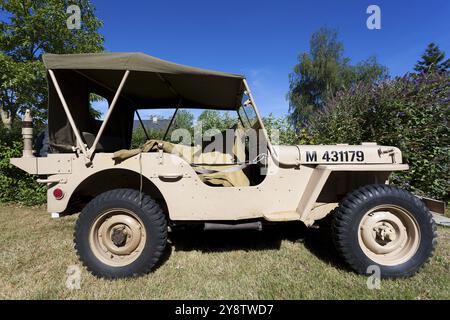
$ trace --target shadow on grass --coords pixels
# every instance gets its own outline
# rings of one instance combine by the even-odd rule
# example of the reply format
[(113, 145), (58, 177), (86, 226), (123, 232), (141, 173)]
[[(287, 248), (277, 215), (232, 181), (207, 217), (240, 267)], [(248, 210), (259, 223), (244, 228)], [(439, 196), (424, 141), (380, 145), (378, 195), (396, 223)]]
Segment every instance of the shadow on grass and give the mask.
[(217, 231), (203, 231), (202, 228), (190, 228), (183, 230), (177, 230), (169, 233), (169, 242), (161, 263), (162, 265), (170, 256), (172, 251), (191, 251), (196, 250), (204, 252), (226, 252), (236, 250), (252, 251), (269, 250), (279, 250), (282, 241), (289, 241), (293, 243), (301, 243), (311, 252), (324, 262), (340, 269), (349, 270), (340, 258), (333, 245), (331, 238), (331, 231), (328, 223), (319, 224), (319, 228), (308, 228), (301, 223), (286, 223), (264, 226), (263, 231), (243, 230)]

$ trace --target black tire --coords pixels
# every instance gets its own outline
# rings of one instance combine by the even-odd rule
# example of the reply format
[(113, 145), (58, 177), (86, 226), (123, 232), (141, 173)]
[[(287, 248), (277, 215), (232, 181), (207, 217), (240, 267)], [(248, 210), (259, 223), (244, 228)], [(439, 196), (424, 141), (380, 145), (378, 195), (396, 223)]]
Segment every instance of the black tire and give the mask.
[[(140, 192), (132, 189), (116, 189), (100, 194), (87, 204), (87, 205), (82, 211), (76, 223), (74, 235), (75, 248), (79, 257), (82, 262), (91, 273), (98, 277), (113, 279), (139, 276), (150, 272), (157, 264), (164, 251), (167, 239), (167, 223), (165, 214), (158, 204), (147, 195), (142, 195), (142, 202), (140, 198)], [(91, 247), (90, 240), (90, 233), (94, 223), (102, 214), (113, 208), (116, 208), (128, 210), (138, 217), (145, 229), (146, 237), (143, 243), (143, 248), (136, 259), (129, 264), (124, 266), (111, 266), (101, 261), (95, 254)]]
[[(333, 216), (332, 229), (334, 245), (341, 256), (349, 266), (359, 274), (367, 274), (369, 266), (376, 265), (380, 268), (381, 278), (391, 278), (408, 277), (412, 276), (419, 271), (422, 266), (430, 259), (433, 253), (437, 242), (436, 239), (437, 235), (436, 228), (431, 215), (428, 209), (421, 200), (410, 193), (404, 190), (388, 185), (369, 185), (352, 192), (343, 199)], [(359, 242), (360, 225), (362, 220), (370, 210), (384, 205), (400, 208), (409, 214), (413, 219), (420, 236), (416, 251), (411, 256), (408, 260), (394, 265), (387, 265), (375, 262), (365, 253)]]

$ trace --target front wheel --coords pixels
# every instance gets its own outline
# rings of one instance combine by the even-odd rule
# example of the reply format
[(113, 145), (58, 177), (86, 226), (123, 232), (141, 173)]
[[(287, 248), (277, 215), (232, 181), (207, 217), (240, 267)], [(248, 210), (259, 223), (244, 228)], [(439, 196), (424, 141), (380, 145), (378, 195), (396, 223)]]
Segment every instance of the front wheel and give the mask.
[(432, 256), (436, 243), (436, 228), (429, 211), (422, 201), (407, 191), (387, 185), (369, 185), (361, 188), (349, 194), (340, 204), (333, 217), (333, 240), (338, 251), (350, 267), (360, 274), (367, 274), (369, 266), (377, 265), (380, 269), (381, 277), (386, 278), (408, 277), (414, 275)]
[(74, 238), (76, 250), (81, 260), (88, 270), (98, 277), (111, 278), (123, 278), (141, 275), (149, 272), (157, 263), (162, 254), (166, 244), (167, 234), (167, 224), (165, 215), (157, 203), (148, 196), (143, 195), (141, 200), (141, 195), (138, 191), (130, 189), (117, 189), (103, 193), (93, 199), (82, 211), (76, 223)]

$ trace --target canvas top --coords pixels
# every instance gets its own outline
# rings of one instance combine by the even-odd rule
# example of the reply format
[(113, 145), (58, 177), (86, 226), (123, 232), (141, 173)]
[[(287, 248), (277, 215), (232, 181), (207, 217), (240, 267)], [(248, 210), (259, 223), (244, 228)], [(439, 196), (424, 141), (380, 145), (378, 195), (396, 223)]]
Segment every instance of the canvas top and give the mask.
[[(240, 75), (215, 71), (187, 66), (166, 61), (141, 53), (91, 53), (89, 54), (66, 54), (62, 55), (52, 54), (43, 54), (43, 60), (47, 69), (55, 70), (71, 70), (84, 77), (87, 83), (91, 82), (109, 89), (116, 89), (126, 69), (131, 72), (127, 82), (121, 95), (136, 103), (136, 108), (184, 107), (195, 108), (205, 108), (231, 110), (239, 108), (241, 101), (243, 88), (242, 81), (244, 77)], [(63, 82), (64, 77), (57, 80)]]

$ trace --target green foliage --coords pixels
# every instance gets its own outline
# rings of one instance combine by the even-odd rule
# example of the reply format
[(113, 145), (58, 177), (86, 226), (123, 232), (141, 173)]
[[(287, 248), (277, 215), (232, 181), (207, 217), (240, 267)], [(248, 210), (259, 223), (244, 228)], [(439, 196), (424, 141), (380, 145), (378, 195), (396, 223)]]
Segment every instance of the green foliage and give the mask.
[(272, 143), (275, 144), (290, 145), (297, 144), (299, 139), (292, 125), (289, 121), (287, 117), (282, 117), (276, 118), (271, 112), (267, 117), (263, 118), (263, 122)]
[[(36, 60), (44, 51), (57, 54), (64, 53), (97, 52), (103, 50), (103, 38), (97, 31), (103, 24), (95, 15), (95, 9), (89, 0), (0, 0), (0, 10), (12, 17), (8, 21), (0, 21), (0, 29), (1, 33), (0, 46), (5, 53), (16, 61), (27, 61)], [(66, 12), (68, 5), (79, 5), (81, 12), (81, 29), (68, 30), (66, 22), (70, 15)]]
[(177, 113), (172, 126), (173, 130), (182, 128), (184, 129), (191, 130), (193, 127), (194, 116), (190, 111), (186, 110), (179, 110)]
[(37, 61), (16, 62), (10, 57), (0, 52), (0, 106), (6, 111), (11, 112), (13, 123), (18, 119), (17, 113), (24, 113), (26, 109), (32, 109), (35, 120), (42, 122), (46, 119), (46, 92), (45, 77), (45, 71), (42, 63)]
[(308, 129), (317, 143), (347, 143), (356, 144), (367, 141), (374, 141), (380, 144), (399, 147), (403, 151), (404, 161), (410, 165), (409, 171), (394, 174), (391, 179), (395, 184), (420, 194), (448, 201), (450, 192), (450, 129), (448, 121), (450, 114), (450, 74), (431, 74), (409, 75), (373, 85), (362, 83), (349, 90), (343, 90), (327, 101), (327, 107), (322, 111), (317, 112), (309, 121)]
[[(98, 33), (98, 29), (102, 26), (102, 22), (96, 18), (94, 14), (95, 10), (89, 0), (68, 1), (54, 0), (0, 0), (0, 11), (6, 18), (0, 22), (0, 97), (1, 107), (13, 115), (13, 122), (18, 118), (16, 113), (23, 113), (26, 108), (31, 109), (37, 121), (44, 122), (46, 118), (47, 98), (47, 87), (44, 67), (41, 61), (41, 55), (46, 52), (51, 53), (68, 53), (97, 52), (103, 50), (103, 37)], [(67, 7), (72, 4), (77, 4), (81, 10), (81, 29), (68, 30), (66, 22), (69, 16), (66, 12)]]
[(199, 116), (197, 120), (197, 125), (200, 125), (200, 121), (201, 122), (203, 134), (204, 133), (209, 130), (214, 129), (221, 131), (231, 128), (237, 124), (237, 116), (233, 115), (229, 112), (223, 111), (225, 112), (221, 112), (214, 110), (204, 110)]
[(135, 149), (139, 148), (144, 144), (147, 139), (147, 138), (143, 129), (141, 126), (139, 126), (133, 130), (131, 144), (131, 149)]
[[(297, 134), (287, 117), (282, 117), (276, 118), (272, 113), (268, 117), (263, 118), (264, 124), (273, 143), (286, 145), (299, 143), (303, 144), (307, 144), (312, 142), (311, 138), (304, 129)], [(201, 113), (197, 119), (196, 126), (202, 125), (202, 134), (205, 135), (210, 130), (215, 130), (212, 132), (220, 132), (234, 127), (239, 119), (230, 112), (224, 112), (213, 110), (206, 110)], [(192, 125), (194, 117), (189, 111), (181, 110), (177, 113), (177, 118), (173, 125), (176, 128), (181, 128), (188, 129), (192, 135)], [(132, 148), (137, 148), (147, 141), (143, 128), (139, 127), (133, 131)], [(147, 130), (151, 139), (162, 139), (164, 134), (164, 130)]]
[[(314, 141), (308, 134), (306, 129), (301, 129), (298, 134), (294, 129), (287, 116), (283, 116), (278, 118), (271, 113), (268, 117), (263, 118), (264, 124), (273, 143), (278, 144), (290, 145), (295, 144), (310, 144)], [(222, 112), (214, 110), (206, 110), (201, 113), (197, 119), (196, 126), (202, 125), (202, 134), (205, 135), (211, 128), (215, 132), (223, 131), (234, 127), (238, 121), (237, 116), (233, 116), (232, 112)], [(188, 129), (192, 135), (193, 114), (188, 111), (180, 110), (177, 115), (177, 119), (173, 124), (174, 128), (181, 128)], [(132, 144), (132, 148), (137, 148), (143, 145), (147, 139), (144, 131), (140, 126), (133, 130)], [(163, 139), (165, 130), (146, 129), (151, 139)], [(170, 139), (170, 134), (168, 138)], [(176, 143), (177, 141), (172, 141)]]
[(22, 157), (22, 144), (20, 138), (20, 128), (13, 128), (13, 130), (7, 130), (0, 127), (0, 202), (14, 202), (29, 205), (35, 205), (44, 203), (46, 199), (46, 186), (36, 182), (34, 178), (23, 171), (10, 164), (10, 158)]
[[(0, 22), (0, 110), (7, 112), (11, 115), (13, 130), (8, 130), (0, 124), (0, 202), (14, 201), (30, 205), (44, 202), (46, 186), (37, 184), (33, 178), (19, 169), (10, 165), (9, 159), (13, 157), (21, 157), (22, 143), (18, 121), (26, 109), (31, 109), (35, 122), (36, 132), (45, 125), (47, 117), (47, 87), (45, 69), (41, 60), (41, 55), (46, 52), (51, 53), (68, 53), (97, 52), (103, 50), (103, 37), (98, 33), (98, 29), (102, 26), (102, 22), (95, 17), (93, 5), (87, 0), (70, 1), (66, 0), (0, 0), (0, 12), (3, 18)], [(72, 4), (76, 4), (81, 8), (81, 30), (68, 30), (66, 22), (69, 16), (66, 12), (67, 7)]]
[(450, 71), (450, 58), (444, 61), (445, 57), (445, 53), (439, 49), (439, 47), (434, 43), (430, 43), (427, 48), (425, 52), (417, 63), (414, 69), (418, 72), (443, 72)]
[[(186, 110), (179, 110), (177, 113), (172, 125), (167, 135), (166, 140), (170, 140), (174, 143), (178, 143), (188, 145), (192, 145), (194, 137), (194, 115), (190, 111)], [(182, 129), (188, 131), (188, 138), (184, 133), (185, 131), (181, 132), (183, 137), (179, 137), (178, 134), (181, 131), (177, 129)]]
[(295, 66), (293, 71), (289, 76), (290, 87), (288, 95), (290, 111), (290, 121), (297, 126), (307, 120), (312, 113), (322, 108), (327, 98), (331, 97), (340, 89), (348, 88), (360, 81), (371, 83), (378, 81), (387, 77), (388, 71), (386, 67), (380, 65), (374, 56), (353, 66), (350, 63), (350, 59), (343, 56), (344, 46), (338, 39), (337, 31), (325, 28), (322, 28), (313, 34), (310, 41), (310, 52), (300, 54), (298, 58), (298, 62)]
[[(147, 141), (147, 137), (142, 127), (140, 126), (133, 130), (131, 145), (131, 148), (139, 148)], [(164, 130), (150, 129), (146, 129), (148, 135), (150, 139), (153, 139), (162, 140), (165, 132)]]
[(90, 116), (94, 119), (98, 119), (99, 121), (102, 117), (102, 113), (94, 108), (93, 104), (96, 102), (97, 103), (103, 102), (105, 105), (109, 105), (109, 103), (107, 99), (99, 95), (92, 93), (90, 93), (89, 100), (89, 110)]

